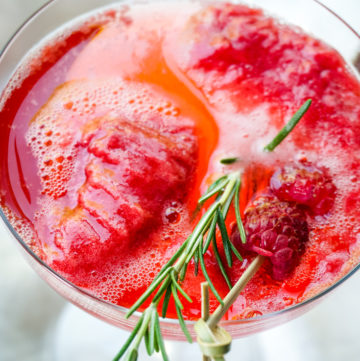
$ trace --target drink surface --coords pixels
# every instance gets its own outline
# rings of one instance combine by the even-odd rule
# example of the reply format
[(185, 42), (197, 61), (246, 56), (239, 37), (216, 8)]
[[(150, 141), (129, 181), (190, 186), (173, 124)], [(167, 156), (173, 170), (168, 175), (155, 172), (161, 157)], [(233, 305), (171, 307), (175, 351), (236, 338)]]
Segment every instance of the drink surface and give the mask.
[[(279, 310), (308, 298), (332, 284), (351, 269), (359, 261), (360, 161), (360, 85), (336, 51), (299, 30), (269, 17), (260, 10), (232, 4), (203, 5), (187, 2), (169, 5), (161, 2), (109, 11), (100, 20), (92, 19), (60, 40), (55, 39), (27, 63), (29, 70), (19, 86), (11, 91), (1, 111), (2, 123), (2, 201), (12, 222), (38, 256), (71, 281), (105, 300), (127, 307), (134, 303), (166, 261), (186, 238), (194, 226), (193, 216), (198, 197), (212, 181), (224, 173), (239, 168), (244, 170), (240, 203), (242, 212), (256, 195), (268, 190), (271, 176), (282, 167), (299, 161), (310, 163), (325, 170), (336, 188), (334, 203), (325, 214), (307, 213), (309, 238), (299, 264), (285, 280), (273, 280), (270, 261), (254, 277), (228, 313), (227, 318), (245, 318)], [(310, 110), (293, 132), (273, 153), (264, 153), (262, 149), (308, 97), (314, 99)], [(203, 275), (194, 276), (194, 265), (191, 263), (183, 287), (194, 301), (183, 310), (187, 318), (200, 317), (200, 285)], [(222, 296), (228, 292), (210, 248), (205, 257), (210, 276)], [(236, 261), (228, 272), (234, 284), (256, 254), (243, 249), (244, 262)], [(219, 160), (230, 156), (240, 157), (240, 162), (224, 166)], [(235, 216), (230, 214), (228, 224), (230, 230)], [(211, 299), (211, 308), (216, 307), (216, 299)]]

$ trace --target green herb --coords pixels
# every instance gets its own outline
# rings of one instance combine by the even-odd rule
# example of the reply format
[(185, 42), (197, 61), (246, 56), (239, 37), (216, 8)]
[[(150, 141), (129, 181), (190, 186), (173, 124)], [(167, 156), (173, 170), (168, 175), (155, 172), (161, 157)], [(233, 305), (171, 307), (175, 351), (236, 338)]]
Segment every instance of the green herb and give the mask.
[(288, 135), (294, 128), (305, 114), (309, 108), (313, 100), (309, 99), (308, 99), (293, 116), (290, 120), (280, 131), (270, 143), (264, 147), (264, 151), (269, 152), (273, 151)]
[(235, 157), (230, 157), (228, 158), (224, 158), (220, 160), (221, 165), (222, 164), (226, 164), (227, 165), (232, 164), (238, 161), (241, 158)]
[[(142, 340), (144, 340), (148, 354), (151, 355), (155, 352), (161, 352), (164, 361), (168, 360), (161, 332), (158, 310), (159, 302), (163, 300), (161, 316), (165, 318), (167, 313), (169, 302), (173, 298), (180, 325), (188, 341), (192, 342), (190, 335), (183, 317), (182, 311), (184, 307), (180, 299), (179, 294), (188, 302), (193, 302), (182, 288), (181, 283), (185, 278), (189, 263), (194, 259), (196, 275), (199, 264), (210, 288), (220, 304), (218, 309), (208, 323), (211, 328), (219, 321), (225, 311), (233, 301), (235, 296), (244, 285), (239, 286), (239, 281), (235, 289), (231, 290), (231, 283), (219, 253), (216, 240), (216, 229), (219, 228), (227, 263), (230, 268), (233, 263), (232, 255), (241, 260), (243, 259), (231, 241), (226, 228), (225, 221), (232, 202), (234, 202), (236, 221), (242, 242), (246, 243), (246, 236), (240, 213), (239, 204), (241, 185), (241, 175), (239, 170), (223, 176), (211, 184), (203, 196), (199, 199), (197, 210), (200, 211), (205, 202), (213, 198), (215, 199), (200, 219), (191, 234), (163, 267), (148, 288), (129, 310), (125, 317), (130, 317), (143, 303), (152, 297), (150, 305), (146, 308), (126, 342), (113, 361), (118, 361), (126, 354), (126, 361), (135, 361), (138, 357), (138, 349)], [(212, 243), (214, 254), (222, 275), (230, 290), (229, 294), (223, 302), (207, 272), (204, 259), (204, 255), (209, 247)], [(264, 149), (264, 151), (271, 152), (278, 146), (293, 129), (309, 108), (312, 100), (307, 100), (286, 125)], [(240, 159), (234, 157), (220, 160), (221, 164), (231, 164)], [(260, 267), (261, 261), (256, 267)]]

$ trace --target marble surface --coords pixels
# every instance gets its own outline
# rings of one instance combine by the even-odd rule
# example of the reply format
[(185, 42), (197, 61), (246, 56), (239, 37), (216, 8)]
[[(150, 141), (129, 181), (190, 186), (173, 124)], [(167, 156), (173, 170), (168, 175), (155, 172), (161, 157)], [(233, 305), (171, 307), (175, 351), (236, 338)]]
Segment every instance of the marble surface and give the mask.
[[(121, 344), (125, 333), (90, 316), (68, 304), (45, 284), (32, 270), (23, 259), (14, 241), (10, 239), (2, 225), (0, 226), (0, 361), (87, 361), (110, 360)], [(360, 271), (324, 301), (304, 316), (287, 324), (251, 337), (236, 341), (234, 353), (226, 360), (237, 359), (241, 353), (243, 361), (249, 360), (277, 361), (281, 360), (302, 361), (335, 361), (339, 360), (356, 361), (360, 358), (360, 344), (358, 340), (360, 320)], [(45, 0), (0, 0), (0, 49), (22, 21), (37, 8), (44, 4)], [(325, 3), (339, 13), (356, 29), (360, 32), (360, 2), (356, 0), (326, 0)], [(177, 350), (180, 346), (176, 342), (169, 345), (173, 361), (179, 359)], [(201, 359), (195, 356), (196, 349), (189, 348), (190, 359)]]

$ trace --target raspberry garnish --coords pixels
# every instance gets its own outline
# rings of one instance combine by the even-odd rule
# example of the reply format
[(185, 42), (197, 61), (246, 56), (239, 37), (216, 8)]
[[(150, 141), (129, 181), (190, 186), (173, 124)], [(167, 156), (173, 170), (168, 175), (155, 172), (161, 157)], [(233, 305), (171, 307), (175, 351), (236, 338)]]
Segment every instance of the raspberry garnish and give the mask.
[(327, 174), (322, 170), (308, 163), (294, 163), (296, 164), (286, 165), (275, 172), (270, 181), (270, 187), (274, 194), (282, 201), (295, 202), (307, 206), (312, 210), (314, 214), (321, 215), (327, 214), (333, 206), (336, 188)]
[(299, 262), (299, 258), (304, 249), (304, 244), (308, 238), (308, 228), (305, 213), (300, 207), (293, 203), (284, 202), (279, 200), (273, 195), (260, 195), (255, 200), (245, 211), (244, 225), (247, 237), (247, 242), (242, 245), (237, 228), (234, 228), (232, 235), (233, 242), (243, 248), (257, 253), (264, 256), (269, 257), (273, 266), (273, 278), (276, 280), (284, 280), (293, 270)]

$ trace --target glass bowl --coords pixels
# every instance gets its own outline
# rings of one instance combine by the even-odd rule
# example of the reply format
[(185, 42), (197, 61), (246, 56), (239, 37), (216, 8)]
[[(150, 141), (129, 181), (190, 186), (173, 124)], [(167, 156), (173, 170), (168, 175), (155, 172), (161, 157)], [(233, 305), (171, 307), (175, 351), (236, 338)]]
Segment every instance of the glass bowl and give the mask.
[[(360, 48), (360, 36), (337, 15), (315, 0), (308, 0), (300, 2), (295, 0), (255, 0), (246, 2), (251, 5), (262, 7), (272, 15), (284, 19), (288, 22), (302, 27), (305, 31), (323, 40), (339, 51), (348, 63), (352, 64)], [(29, 19), (17, 32), (9, 42), (0, 57), (0, 89), (3, 90), (25, 55), (45, 37), (67, 22), (89, 11), (112, 4), (112, 0), (53, 0), (48, 3)], [(102, 300), (73, 284), (58, 274), (40, 259), (26, 244), (12, 226), (2, 210), (0, 212), (1, 218), (5, 224), (11, 238), (16, 240), (27, 260), (35, 271), (54, 289), (69, 301), (91, 314), (109, 323), (127, 330), (131, 330), (141, 316), (137, 312), (129, 319), (124, 318), (127, 309)], [(360, 264), (356, 264), (346, 275), (331, 286), (315, 296), (303, 302), (277, 312), (267, 314), (249, 319), (222, 322), (222, 326), (226, 328), (234, 338), (246, 336), (269, 328), (295, 318), (307, 311), (351, 276), (360, 268)], [(167, 339), (178, 340), (184, 340), (184, 336), (176, 320), (167, 319), (160, 321), (163, 334)], [(188, 321), (189, 327), (194, 336), (193, 322)], [(354, 68), (354, 72), (359, 75), (359, 71)], [(335, 29), (330, 33), (328, 29)]]

